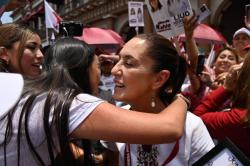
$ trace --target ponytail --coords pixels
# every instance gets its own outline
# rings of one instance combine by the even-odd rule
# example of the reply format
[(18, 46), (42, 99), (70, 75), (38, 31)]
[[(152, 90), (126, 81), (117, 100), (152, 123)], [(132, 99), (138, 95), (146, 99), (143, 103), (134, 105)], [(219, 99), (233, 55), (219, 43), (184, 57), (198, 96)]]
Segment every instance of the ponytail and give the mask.
[(171, 75), (169, 79), (166, 83), (167, 87), (165, 86), (163, 86), (161, 90), (160, 95), (161, 100), (165, 101), (165, 103), (171, 103), (173, 99), (176, 95), (178, 93), (181, 91), (181, 87), (185, 79), (187, 70), (187, 65), (186, 61), (183, 57), (179, 56), (178, 57), (178, 58), (176, 66), (175, 71), (171, 71)]

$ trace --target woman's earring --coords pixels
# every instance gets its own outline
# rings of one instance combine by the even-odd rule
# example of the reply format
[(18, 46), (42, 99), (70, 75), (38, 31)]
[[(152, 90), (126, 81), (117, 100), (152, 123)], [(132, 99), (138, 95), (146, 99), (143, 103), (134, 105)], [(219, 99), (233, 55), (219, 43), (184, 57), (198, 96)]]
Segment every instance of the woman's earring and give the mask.
[(171, 94), (173, 91), (173, 89), (169, 87), (165, 89), (165, 91), (167, 94)]
[(155, 97), (152, 97), (151, 100), (151, 107), (154, 108), (155, 108), (156, 104), (155, 101)]

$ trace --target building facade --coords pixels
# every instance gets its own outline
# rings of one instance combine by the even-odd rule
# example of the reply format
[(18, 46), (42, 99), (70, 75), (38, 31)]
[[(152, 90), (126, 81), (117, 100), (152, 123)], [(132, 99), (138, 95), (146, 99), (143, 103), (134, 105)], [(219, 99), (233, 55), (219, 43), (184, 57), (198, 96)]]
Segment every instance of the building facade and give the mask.
[[(124, 39), (126, 41), (133, 37), (136, 33), (134, 28), (129, 27), (128, 20), (128, 0), (48, 0), (53, 8), (57, 11), (64, 21), (78, 21), (82, 22), (85, 26), (89, 26), (105, 28), (109, 28), (114, 30), (120, 34)], [(244, 6), (248, 3), (247, 0), (190, 0), (191, 5), (195, 11), (201, 6), (204, 2), (212, 12), (210, 16), (205, 20), (205, 22), (222, 33), (230, 44), (234, 31), (243, 26), (244, 26)], [(14, 21), (28, 24), (32, 26), (39, 31), (43, 39), (45, 39), (45, 30), (44, 7), (43, 0), (31, 0), (27, 1), (26, 5), (21, 6), (14, 11), (12, 15)], [(146, 5), (144, 5), (144, 16), (145, 26), (139, 29), (139, 33), (148, 33), (154, 31), (153, 24)], [(135, 0), (138, 1), (144, 2), (144, 0)]]

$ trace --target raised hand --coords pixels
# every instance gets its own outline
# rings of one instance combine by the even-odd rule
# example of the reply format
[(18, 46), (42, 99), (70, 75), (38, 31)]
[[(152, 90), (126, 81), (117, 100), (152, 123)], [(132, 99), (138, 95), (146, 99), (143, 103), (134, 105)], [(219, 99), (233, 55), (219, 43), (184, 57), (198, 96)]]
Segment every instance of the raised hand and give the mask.
[(203, 73), (199, 75), (200, 77), (200, 81), (202, 82), (207, 86), (211, 88), (213, 85), (214, 80), (215, 80), (213, 76), (210, 71), (212, 69), (210, 69), (206, 66), (204, 66), (204, 71), (201, 72)]
[(211, 86), (215, 89), (218, 88), (218, 87), (223, 85), (228, 74), (228, 72), (224, 72), (224, 73), (219, 74), (216, 78), (213, 83), (213, 86)]
[(183, 21), (184, 25), (185, 35), (187, 40), (192, 38), (194, 30), (198, 25), (198, 18), (195, 11), (193, 9), (193, 15), (189, 17), (185, 17)]
[(236, 64), (238, 65), (233, 65), (229, 70), (227, 75), (225, 79), (224, 85), (223, 85), (225, 89), (230, 90), (228, 91), (233, 91), (235, 89), (236, 83), (238, 79), (240, 72), (240, 70), (242, 66), (242, 64)]
[(116, 63), (119, 59), (120, 58), (119, 55), (111, 54), (112, 55), (105, 54), (101, 54), (97, 57), (99, 57), (99, 61), (100, 63), (106, 60), (107, 59), (114, 61)]

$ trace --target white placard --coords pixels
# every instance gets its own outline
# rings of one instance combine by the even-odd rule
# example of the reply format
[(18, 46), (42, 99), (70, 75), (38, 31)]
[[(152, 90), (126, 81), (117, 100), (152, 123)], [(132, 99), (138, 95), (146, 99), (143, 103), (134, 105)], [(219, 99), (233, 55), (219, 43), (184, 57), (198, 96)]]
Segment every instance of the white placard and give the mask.
[(130, 1), (129, 3), (128, 1), (128, 8), (129, 22), (129, 26), (132, 27), (143, 27), (144, 25), (144, 21), (143, 6), (143, 2)]
[(189, 0), (145, 0), (146, 3), (155, 27), (155, 31), (160, 34), (168, 38), (175, 36), (177, 36), (183, 33), (184, 33), (183, 21), (183, 17), (192, 15), (192, 9)]
[(207, 6), (205, 5), (207, 4), (203, 4), (199, 9), (197, 13), (197, 15), (199, 18), (198, 19), (198, 23), (200, 23), (211, 14), (211, 12)]

